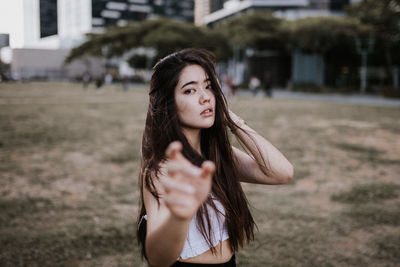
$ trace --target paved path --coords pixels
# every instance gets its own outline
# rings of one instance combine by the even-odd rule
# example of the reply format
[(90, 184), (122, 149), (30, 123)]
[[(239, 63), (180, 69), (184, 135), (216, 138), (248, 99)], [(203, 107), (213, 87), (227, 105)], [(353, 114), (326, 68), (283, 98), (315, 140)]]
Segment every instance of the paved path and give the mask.
[[(350, 95), (332, 94), (319, 94), (313, 93), (295, 92), (284, 90), (277, 89), (273, 91), (273, 97), (280, 99), (298, 99), (311, 100), (322, 101), (343, 103), (358, 104), (372, 106), (396, 107), (400, 107), (400, 99), (389, 98), (385, 98), (380, 96), (372, 95), (366, 95), (354, 94)], [(239, 90), (237, 94), (251, 96), (251, 93), (247, 90)], [(264, 95), (261, 93), (256, 96), (259, 97)]]

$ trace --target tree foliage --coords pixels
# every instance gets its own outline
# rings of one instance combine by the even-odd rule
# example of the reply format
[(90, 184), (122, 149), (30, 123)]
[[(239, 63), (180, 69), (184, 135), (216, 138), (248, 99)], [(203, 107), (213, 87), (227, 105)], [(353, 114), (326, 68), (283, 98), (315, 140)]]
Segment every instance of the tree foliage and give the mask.
[(272, 12), (266, 11), (249, 13), (234, 17), (216, 26), (217, 31), (228, 40), (231, 46), (246, 47), (260, 50), (275, 49), (281, 49), (284, 41), (280, 27), (282, 24), (283, 20), (274, 16)]
[(297, 48), (305, 52), (309, 52), (321, 54), (324, 54), (332, 48), (345, 44), (354, 45), (354, 38), (358, 36), (367, 35), (372, 30), (369, 26), (362, 24), (359, 20), (347, 17), (308, 17), (285, 23), (282, 30), (288, 38), (288, 44), (290, 48)]
[(132, 55), (127, 61), (129, 65), (135, 68), (141, 69), (145, 69), (147, 67), (147, 63), (148, 59), (145, 55), (134, 54), (136, 55)]
[[(132, 23), (122, 27), (113, 26), (105, 29), (104, 33), (98, 34), (89, 34), (86, 41), (77, 47), (73, 48), (65, 60), (68, 63), (85, 55), (99, 57), (104, 57), (108, 58), (121, 56), (128, 52), (133, 48), (144, 47), (152, 48), (157, 51), (156, 58), (160, 58), (172, 52), (185, 48), (193, 47), (209, 49), (215, 53), (218, 59), (226, 59), (229, 55), (229, 47), (226, 41), (212, 30), (199, 28), (191, 24), (172, 20), (164, 18), (150, 20), (140, 23)], [(129, 60), (133, 63), (135, 61)]]
[(348, 42), (354, 45), (354, 37), (362, 35), (368, 35), (372, 29), (370, 26), (363, 24), (357, 19), (346, 17), (311, 17), (288, 21), (275, 17), (272, 12), (261, 11), (241, 15), (230, 19), (216, 26), (216, 30), (220, 32), (222, 36), (228, 40), (230, 45), (234, 46), (250, 48), (261, 50), (282, 50), (286, 49), (291, 50), (298, 48), (303, 51), (323, 54), (327, 51), (336, 46)]
[(180, 22), (165, 18), (153, 19), (140, 23), (131, 23), (122, 27), (113, 26), (108, 28), (101, 34), (87, 34), (87, 41), (72, 50), (64, 62), (68, 63), (83, 56), (93, 56), (109, 58), (130, 55), (128, 62), (133, 66), (139, 66), (148, 65), (149, 61), (140, 56), (135, 56), (128, 53), (134, 48), (143, 47), (152, 48), (156, 53), (153, 60), (163, 57), (172, 52), (189, 47), (205, 48), (214, 52), (219, 60), (225, 60), (231, 57), (232, 50), (250, 48), (257, 50), (291, 51), (298, 49), (304, 52), (317, 53), (334, 60), (344, 56), (337, 62), (349, 65), (348, 61), (358, 58), (355, 51), (354, 38), (373, 35), (377, 41), (375, 47), (379, 52), (378, 59), (385, 58), (387, 73), (390, 75), (392, 65), (400, 63), (400, 5), (399, 0), (363, 0), (358, 4), (352, 5), (348, 10), (349, 16), (341, 17), (311, 17), (288, 21), (275, 17), (272, 12), (262, 11), (256, 11), (238, 15), (217, 24), (214, 28), (198, 27), (188, 23)]
[(379, 53), (380, 57), (384, 56), (387, 76), (392, 77), (391, 67), (396, 64), (400, 64), (400, 0), (363, 0), (359, 3), (348, 7), (347, 11), (349, 16), (358, 18), (362, 23), (369, 25), (373, 28), (373, 35), (377, 42), (377, 46), (382, 48)]
[(359, 3), (349, 6), (347, 10), (349, 16), (359, 18), (363, 23), (368, 24), (373, 26), (375, 35), (389, 42), (394, 43), (398, 43), (400, 40), (400, 1), (396, 0), (364, 0)]

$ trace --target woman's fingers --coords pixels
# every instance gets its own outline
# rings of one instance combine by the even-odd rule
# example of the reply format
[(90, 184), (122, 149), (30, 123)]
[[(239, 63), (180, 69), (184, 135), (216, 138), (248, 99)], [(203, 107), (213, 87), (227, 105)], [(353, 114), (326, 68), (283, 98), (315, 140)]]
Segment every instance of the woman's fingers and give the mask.
[(176, 159), (178, 154), (182, 149), (182, 144), (178, 141), (174, 141), (169, 144), (166, 150), (166, 155), (167, 159)]
[(201, 177), (204, 178), (210, 178), (212, 177), (214, 172), (215, 172), (215, 164), (213, 162), (209, 161), (204, 161), (201, 167)]
[(213, 172), (215, 172), (215, 164), (209, 161), (204, 162), (200, 168), (194, 165), (186, 158), (182, 155), (182, 145), (179, 141), (170, 143), (165, 152), (166, 159), (163, 163), (163, 168), (165, 167), (163, 174), (160, 178), (163, 188), (164, 186), (165, 193), (163, 197), (168, 208), (173, 214), (179, 217), (191, 218), (198, 208), (206, 199), (211, 189)]
[(191, 185), (185, 183), (181, 183), (171, 178), (167, 177), (163, 176), (165, 177), (160, 178), (160, 180), (163, 185), (167, 191), (172, 191), (174, 190), (189, 194), (194, 194), (195, 192), (195, 188)]
[(168, 170), (169, 174), (175, 174), (173, 173), (181, 172), (191, 176), (197, 177), (198, 176), (202, 173), (202, 170), (199, 168), (189, 163), (182, 162), (178, 161), (170, 161), (166, 163)]
[(165, 202), (170, 205), (175, 205), (183, 207), (187, 207), (188, 208), (192, 207), (192, 204), (186, 200), (184, 199), (179, 199), (172, 197), (168, 195), (167, 194), (164, 198)]

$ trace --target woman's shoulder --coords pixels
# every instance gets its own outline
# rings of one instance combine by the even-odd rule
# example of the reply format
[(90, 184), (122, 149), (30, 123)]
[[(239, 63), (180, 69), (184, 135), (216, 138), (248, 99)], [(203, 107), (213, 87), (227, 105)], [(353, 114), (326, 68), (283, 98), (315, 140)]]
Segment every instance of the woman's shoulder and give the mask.
[(167, 167), (168, 161), (166, 160), (162, 161), (158, 164), (158, 170), (156, 174), (156, 177), (159, 178), (163, 176), (166, 176), (168, 173), (168, 169)]
[(146, 194), (144, 195), (148, 194), (152, 195), (152, 193), (154, 193), (158, 196), (161, 192), (163, 187), (161, 185), (160, 179), (168, 174), (167, 167), (167, 162), (165, 161), (161, 161), (157, 166), (157, 168), (146, 168), (146, 170), (141, 177), (142, 181), (143, 191)]

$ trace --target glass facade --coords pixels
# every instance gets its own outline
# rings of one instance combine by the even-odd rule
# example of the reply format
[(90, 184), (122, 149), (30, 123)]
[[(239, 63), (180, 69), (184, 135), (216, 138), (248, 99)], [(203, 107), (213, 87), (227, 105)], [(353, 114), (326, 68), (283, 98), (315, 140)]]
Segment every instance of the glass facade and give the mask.
[(116, 0), (112, 1), (106, 0), (92, 0), (92, 26), (95, 28), (100, 28), (113, 25), (122, 25), (129, 21), (143, 21), (154, 16), (163, 16), (183, 21), (193, 22), (194, 18), (194, 0), (136, 0)]
[(39, 11), (40, 9), (40, 38), (42, 38), (58, 34), (57, 11), (57, 0), (40, 0)]
[(343, 10), (345, 6), (350, 4), (350, 0), (331, 0), (330, 3), (330, 10), (337, 11), (341, 11)]

